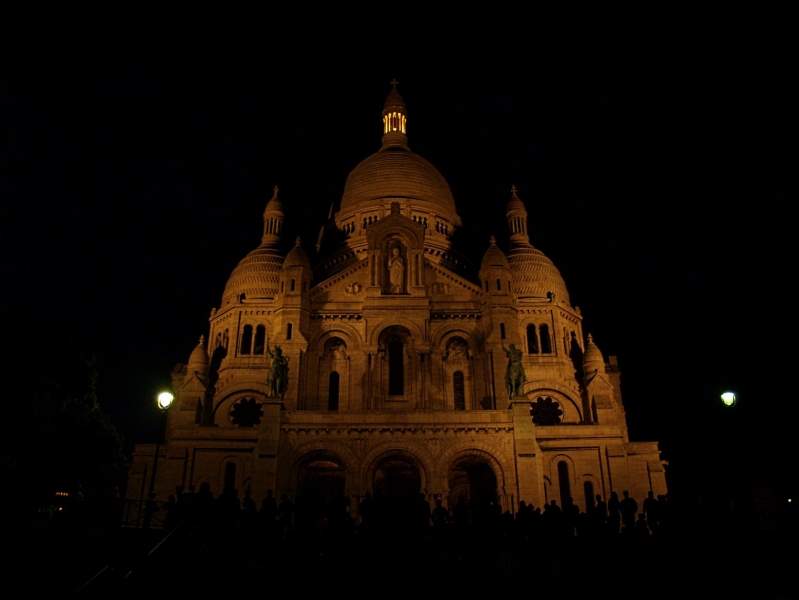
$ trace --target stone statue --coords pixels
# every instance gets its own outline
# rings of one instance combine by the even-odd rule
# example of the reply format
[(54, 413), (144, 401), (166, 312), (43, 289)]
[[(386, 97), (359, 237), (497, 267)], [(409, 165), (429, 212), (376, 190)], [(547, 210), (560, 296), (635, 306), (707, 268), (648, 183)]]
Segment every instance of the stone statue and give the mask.
[(505, 380), (508, 393), (510, 398), (522, 396), (523, 384), (527, 381), (522, 362), (522, 352), (516, 348), (512, 342), (507, 349), (502, 343), (502, 347), (508, 358)]
[(289, 357), (284, 357), (280, 346), (276, 346), (272, 352), (267, 341), (267, 353), (272, 359), (272, 363), (269, 372), (267, 382), (270, 388), (270, 397), (280, 397), (282, 401), (288, 388), (288, 365)]
[(387, 264), (389, 269), (390, 279), (390, 285), (389, 292), (392, 294), (399, 294), (403, 293), (403, 289), (405, 269), (404, 260), (400, 255), (400, 249), (396, 246), (391, 249), (391, 255), (388, 260)]
[(468, 346), (461, 341), (455, 340), (448, 346), (446, 358), (449, 361), (460, 361), (468, 359)]
[(346, 359), (346, 347), (344, 343), (340, 343), (335, 346), (331, 348), (331, 356), (335, 359)]

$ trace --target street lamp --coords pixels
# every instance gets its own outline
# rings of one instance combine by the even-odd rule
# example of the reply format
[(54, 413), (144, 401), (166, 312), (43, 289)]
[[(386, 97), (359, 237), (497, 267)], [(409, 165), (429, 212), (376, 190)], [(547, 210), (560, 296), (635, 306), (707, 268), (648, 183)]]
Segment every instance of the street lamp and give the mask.
[(149, 488), (148, 498), (153, 496), (160, 448), (161, 436), (166, 437), (166, 415), (174, 400), (174, 396), (169, 392), (160, 392), (157, 397), (157, 405), (163, 415), (163, 434), (159, 432), (159, 436), (156, 444), (155, 453)]
[(736, 404), (737, 400), (735, 393), (731, 391), (726, 391), (720, 395), (721, 399), (724, 405), (728, 407), (732, 407)]

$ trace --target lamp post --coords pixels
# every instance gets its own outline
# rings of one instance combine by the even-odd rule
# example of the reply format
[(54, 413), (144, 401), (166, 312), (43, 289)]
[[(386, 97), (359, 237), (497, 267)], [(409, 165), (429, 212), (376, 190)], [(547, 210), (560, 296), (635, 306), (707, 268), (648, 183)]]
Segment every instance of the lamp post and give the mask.
[(168, 410), (171, 406), (174, 400), (174, 396), (168, 392), (161, 392), (157, 397), (157, 405), (163, 415), (163, 431), (159, 432), (159, 436), (156, 445), (155, 453), (149, 488), (148, 498), (152, 497), (154, 490), (160, 447), (161, 437), (166, 435), (166, 419)]

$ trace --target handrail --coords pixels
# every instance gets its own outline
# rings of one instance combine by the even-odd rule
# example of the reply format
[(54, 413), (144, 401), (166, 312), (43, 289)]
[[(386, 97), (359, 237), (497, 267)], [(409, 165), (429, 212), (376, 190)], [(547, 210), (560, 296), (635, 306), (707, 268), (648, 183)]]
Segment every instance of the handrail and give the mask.
[(127, 566), (120, 568), (110, 564), (106, 565), (77, 589), (73, 594), (78, 595), (99, 584), (103, 581), (110, 581), (115, 573), (126, 572), (123, 578), (117, 580), (117, 585), (122, 586), (126, 580), (131, 580), (136, 574), (144, 569), (152, 558), (172, 537), (181, 527), (182, 523), (178, 523), (175, 527), (162, 536), (158, 541), (144, 556), (138, 555), (131, 558)]

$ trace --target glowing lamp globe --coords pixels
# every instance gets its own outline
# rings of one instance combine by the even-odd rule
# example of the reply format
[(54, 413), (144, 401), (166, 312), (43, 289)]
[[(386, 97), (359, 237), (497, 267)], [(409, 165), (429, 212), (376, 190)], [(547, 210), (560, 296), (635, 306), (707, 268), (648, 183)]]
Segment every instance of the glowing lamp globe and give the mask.
[(736, 395), (732, 392), (728, 391), (721, 394), (721, 399), (724, 405), (730, 407), (735, 405), (736, 401)]
[(171, 393), (167, 392), (163, 392), (158, 395), (157, 399), (158, 407), (163, 410), (168, 409), (171, 405), (174, 399), (174, 397)]

